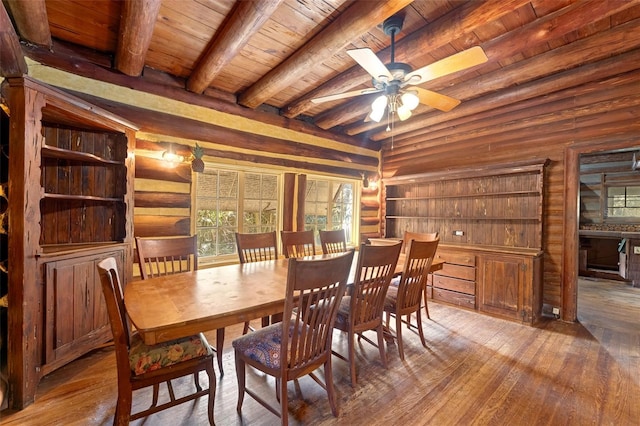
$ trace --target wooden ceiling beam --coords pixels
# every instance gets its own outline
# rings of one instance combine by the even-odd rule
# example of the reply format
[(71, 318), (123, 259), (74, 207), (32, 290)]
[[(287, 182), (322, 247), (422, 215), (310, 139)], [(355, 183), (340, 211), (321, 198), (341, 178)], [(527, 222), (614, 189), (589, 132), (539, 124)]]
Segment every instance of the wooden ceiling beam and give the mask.
[(426, 139), (406, 140), (401, 144), (395, 144), (394, 149), (385, 151), (385, 165), (405, 162), (414, 158), (416, 151), (430, 151), (435, 148), (477, 138), (493, 138), (497, 135), (510, 133), (533, 127), (555, 123), (576, 121), (610, 114), (622, 110), (629, 111), (640, 108), (640, 95), (633, 91), (640, 81), (640, 72), (632, 72), (622, 78), (616, 77), (604, 81), (611, 86), (605, 91), (600, 83), (593, 83), (549, 95), (554, 99), (558, 97), (557, 101), (541, 103), (538, 98), (526, 101), (515, 110), (508, 106), (493, 110), (483, 119), (474, 119), (456, 126), (456, 134), (452, 135), (444, 130), (435, 132)]
[(13, 77), (19, 77), (27, 73), (28, 69), (22, 51), (18, 36), (13, 27), (13, 25), (3, 4), (0, 2), (0, 76), (8, 78)]
[[(449, 96), (460, 99), (467, 99), (528, 82), (573, 67), (577, 64), (590, 63), (609, 56), (623, 53), (636, 46), (636, 39), (627, 37), (631, 33), (636, 32), (640, 22), (636, 19), (604, 32), (601, 32), (549, 51), (537, 56), (517, 62), (474, 79), (472, 83), (464, 83), (440, 92)], [(346, 132), (352, 136), (373, 130), (378, 131), (370, 136), (372, 140), (384, 140), (390, 138), (379, 123), (365, 123), (349, 128)], [(453, 110), (445, 114), (420, 105), (413, 115), (436, 114), (438, 121), (449, 120), (460, 116), (461, 110), (465, 110), (466, 101)], [(426, 126), (424, 119), (417, 120), (413, 117), (396, 127), (394, 138), (403, 133), (419, 130)], [(516, 42), (509, 37), (503, 38), (504, 44), (497, 44), (502, 46)], [(571, 86), (575, 83), (570, 80), (564, 82), (567, 86), (556, 87), (556, 91)], [(522, 32), (516, 31), (514, 36), (522, 38)], [(516, 93), (521, 93), (521, 86)]]
[(216, 77), (224, 66), (230, 63), (248, 42), (252, 36), (256, 34), (284, 0), (273, 0), (267, 1), (255, 0), (253, 1), (239, 1), (223, 26), (210, 43), (205, 54), (195, 67), (187, 82), (187, 89), (195, 93), (202, 93)]
[(15, 23), (17, 32), (23, 39), (31, 43), (50, 48), (52, 45), (52, 40), (48, 22), (48, 17), (46, 9), (45, 0), (5, 0), (4, 2), (8, 7), (12, 17)]
[[(401, 41), (404, 51), (422, 55), (426, 52), (434, 50), (447, 44), (454, 40), (472, 32), (476, 28), (500, 17), (529, 2), (525, 0), (511, 0), (507, 1), (495, 0), (490, 0), (479, 2), (468, 2), (454, 9), (435, 21), (404, 37)], [(284, 108), (283, 116), (292, 118), (304, 112), (314, 106), (310, 99), (344, 92), (350, 90), (359, 85), (370, 83), (371, 78), (360, 66), (356, 65), (305, 95)], [(388, 47), (376, 53), (384, 63), (389, 63), (392, 50)], [(326, 117), (323, 121), (316, 124), (325, 129), (335, 126), (331, 117)]]
[(361, 35), (410, 4), (413, 0), (389, 0), (382, 2), (372, 2), (368, 0), (360, 0), (355, 2), (331, 23), (287, 59), (269, 72), (244, 92), (239, 98), (239, 104), (251, 108), (256, 108), (285, 88), (294, 80), (301, 78), (316, 65), (329, 58), (349, 44), (351, 40)]
[[(496, 126), (508, 121), (518, 121), (525, 124), (532, 116), (532, 111), (544, 106), (546, 114), (559, 114), (572, 108), (578, 108), (590, 103), (600, 102), (617, 97), (623, 98), (627, 93), (633, 93), (633, 88), (640, 84), (640, 71), (633, 71), (620, 75), (611, 64), (616, 61), (609, 59), (598, 64), (602, 66), (609, 66), (614, 75), (607, 78), (598, 74), (600, 78), (563, 90), (493, 108), (468, 116), (461, 117), (454, 120), (432, 125), (423, 131), (413, 133), (406, 133), (394, 139), (394, 150), (387, 149), (382, 152), (386, 160), (397, 155), (413, 153), (415, 149), (426, 149), (437, 143), (449, 143), (448, 138), (451, 128), (456, 128), (456, 135), (469, 131)], [(625, 58), (640, 60), (640, 50), (632, 56), (625, 56)], [(598, 90), (605, 85), (612, 89), (604, 93)], [(484, 100), (489, 104), (497, 99), (493, 98)], [(598, 92), (595, 98), (589, 94)], [(524, 90), (529, 91), (526, 86)], [(597, 76), (590, 73), (593, 77)]]
[(115, 59), (115, 68), (125, 74), (131, 76), (140, 76), (144, 68), (146, 55), (150, 45), (153, 32), (160, 8), (161, 4), (161, 0), (125, 0), (122, 5), (122, 13)]

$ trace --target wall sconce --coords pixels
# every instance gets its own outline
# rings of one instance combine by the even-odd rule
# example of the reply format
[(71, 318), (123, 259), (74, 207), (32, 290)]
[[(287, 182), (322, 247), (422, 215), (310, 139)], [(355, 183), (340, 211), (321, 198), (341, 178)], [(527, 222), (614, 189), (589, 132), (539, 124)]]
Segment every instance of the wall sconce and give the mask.
[(361, 173), (362, 178), (362, 182), (363, 188), (368, 188), (369, 186), (369, 179), (367, 175), (365, 173)]
[(377, 182), (375, 179), (375, 175), (370, 178), (365, 172), (361, 173), (362, 179), (362, 184), (363, 188), (373, 190), (377, 189)]
[(184, 162), (184, 156), (177, 154), (173, 151), (172, 145), (169, 145), (169, 149), (163, 152), (162, 154), (162, 158), (163, 160), (173, 164), (176, 164)]

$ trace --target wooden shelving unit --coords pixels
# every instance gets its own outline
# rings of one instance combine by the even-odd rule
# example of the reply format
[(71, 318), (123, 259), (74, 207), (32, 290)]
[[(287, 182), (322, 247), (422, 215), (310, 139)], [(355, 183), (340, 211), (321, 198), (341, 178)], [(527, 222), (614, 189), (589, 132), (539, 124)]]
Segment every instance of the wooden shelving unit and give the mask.
[(9, 145), (11, 154), (9, 169), (9, 252), (8, 363), (9, 382), (12, 390), (9, 402), (12, 408), (22, 408), (33, 400), (37, 384), (41, 377), (111, 339), (111, 333), (96, 266), (105, 257), (115, 257), (125, 282), (132, 276), (132, 267), (134, 168), (135, 126), (123, 119), (73, 96), (29, 78), (6, 79), (2, 86), (3, 106), (10, 111)]
[(440, 236), (439, 257), (446, 262), (444, 268), (431, 276), (428, 288), (429, 297), (439, 301), (528, 324), (536, 323), (541, 316), (542, 239), (545, 159), (468, 170), (437, 172), (384, 179), (384, 235), (388, 238), (402, 238), (405, 231), (428, 233), (438, 232)]

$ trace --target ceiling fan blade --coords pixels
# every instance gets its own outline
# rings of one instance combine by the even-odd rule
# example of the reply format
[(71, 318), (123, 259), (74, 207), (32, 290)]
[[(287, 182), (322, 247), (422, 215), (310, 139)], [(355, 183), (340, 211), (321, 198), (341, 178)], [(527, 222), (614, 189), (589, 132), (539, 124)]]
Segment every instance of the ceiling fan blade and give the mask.
[(421, 103), (431, 107), (435, 108), (444, 112), (448, 112), (459, 104), (460, 104), (460, 100), (455, 99), (448, 96), (444, 95), (428, 90), (417, 87), (412, 87), (411, 90), (417, 91), (419, 99)]
[(312, 103), (321, 103), (336, 100), (357, 96), (368, 94), (375, 93), (382, 91), (381, 89), (369, 88), (371, 89), (363, 89), (352, 91), (346, 92), (339, 94), (329, 95), (312, 99), (311, 100)]
[(405, 78), (405, 82), (412, 85), (417, 85), (433, 79), (481, 64), (487, 61), (488, 59), (482, 48), (478, 46), (471, 48), (455, 54), (409, 73)]
[(363, 48), (361, 49), (356, 49), (348, 50), (347, 53), (363, 68), (376, 80), (383, 80), (390, 81), (393, 79), (390, 72), (384, 64), (375, 54), (370, 48)]

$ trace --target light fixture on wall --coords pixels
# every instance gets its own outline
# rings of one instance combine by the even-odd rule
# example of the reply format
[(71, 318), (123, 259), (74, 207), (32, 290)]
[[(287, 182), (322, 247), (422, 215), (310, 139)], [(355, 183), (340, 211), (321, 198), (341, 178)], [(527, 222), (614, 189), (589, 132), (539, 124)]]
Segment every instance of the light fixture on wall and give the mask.
[(369, 186), (369, 181), (368, 177), (366, 173), (361, 173), (362, 179), (362, 184), (363, 188), (368, 188)]
[(162, 153), (162, 158), (163, 160), (173, 164), (176, 164), (184, 162), (184, 156), (177, 154), (173, 151), (173, 147), (170, 144), (168, 149)]
[(365, 172), (361, 173), (362, 179), (362, 187), (366, 189), (373, 190), (377, 189), (377, 184), (376, 175), (370, 176)]

